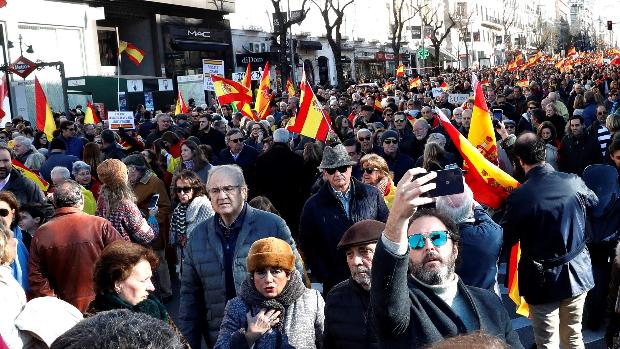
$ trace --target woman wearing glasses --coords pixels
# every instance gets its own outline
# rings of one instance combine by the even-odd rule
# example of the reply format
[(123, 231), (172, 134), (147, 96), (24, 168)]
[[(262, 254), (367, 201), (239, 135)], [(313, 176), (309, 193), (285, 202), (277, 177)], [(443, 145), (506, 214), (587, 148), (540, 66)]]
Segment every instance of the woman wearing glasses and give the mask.
[(300, 349), (321, 347), (324, 323), (324, 300), (318, 291), (306, 288), (300, 274), (295, 268), (295, 256), (289, 244), (277, 238), (270, 237), (258, 240), (251, 245), (246, 262), (248, 274), (241, 287), (237, 296), (227, 303), (215, 349), (228, 348), (296, 348)]
[(206, 194), (206, 190), (204, 184), (195, 172), (185, 169), (176, 174), (173, 181), (172, 191), (176, 196), (178, 203), (171, 216), (170, 233), (171, 244), (177, 248), (177, 253), (179, 265), (178, 270), (180, 275), (185, 253), (185, 248), (191, 232), (199, 223), (204, 221), (215, 214), (209, 199)]
[(11, 267), (13, 276), (25, 291), (29, 291), (28, 274), (28, 266), (29, 252), (24, 242), (24, 238), (30, 239), (30, 235), (25, 236), (18, 225), (19, 211), (19, 204), (17, 199), (14, 194), (8, 191), (0, 191), (0, 219), (4, 224), (8, 228), (12, 231), (12, 235), (15, 239), (16, 245), (16, 255), (10, 266)]
[(396, 186), (393, 180), (393, 175), (389, 169), (386, 161), (380, 156), (376, 154), (368, 154), (361, 157), (360, 164), (362, 171), (362, 182), (374, 186), (382, 193), (388, 209), (390, 208), (396, 191)]

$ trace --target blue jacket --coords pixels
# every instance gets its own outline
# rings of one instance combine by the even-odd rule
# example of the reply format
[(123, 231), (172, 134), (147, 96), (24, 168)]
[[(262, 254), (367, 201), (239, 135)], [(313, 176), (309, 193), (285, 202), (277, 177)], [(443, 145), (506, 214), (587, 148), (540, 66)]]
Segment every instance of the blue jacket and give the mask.
[(67, 168), (71, 174), (73, 163), (80, 160), (76, 156), (70, 155), (65, 154), (67, 153), (57, 153), (51, 152), (48, 158), (43, 164), (40, 169), (40, 174), (48, 183), (52, 184), (51, 175), (51, 170), (57, 166), (61, 166)]
[(29, 252), (23, 242), (23, 233), (17, 225), (13, 230), (12, 228), (13, 234), (17, 241), (17, 254), (15, 260), (11, 263), (11, 267), (13, 272), (13, 276), (22, 287), (26, 293), (29, 291), (28, 272), (28, 266)]
[(586, 128), (590, 126), (597, 118), (596, 112), (597, 106), (598, 106), (596, 102), (591, 102), (593, 103), (587, 104), (584, 108), (583, 113), (584, 125)]
[[(212, 348), (217, 339), (226, 304), (223, 250), (220, 238), (215, 232), (216, 215), (199, 224), (191, 233), (185, 251), (181, 283), (178, 327), (193, 348), (200, 348), (201, 337), (204, 337), (208, 347)], [(288, 242), (291, 246), (296, 257), (296, 268), (304, 276), (302, 263), (294, 241), (286, 224), (281, 218), (273, 214), (253, 208), (248, 205), (236, 243), (233, 260), (233, 270), (235, 287), (238, 294), (242, 283), (247, 275), (246, 259), (252, 243), (260, 239), (268, 237), (276, 237)]]
[[(590, 255), (585, 245), (586, 233), (586, 209), (598, 203), (598, 198), (585, 184), (582, 179), (575, 175), (556, 171), (548, 163), (532, 168), (527, 174), (527, 181), (517, 188), (508, 196), (504, 215), (500, 223), (504, 230), (504, 237), (508, 247), (520, 240), (521, 256), (519, 263), (519, 292), (529, 304), (541, 304), (555, 302), (580, 295), (592, 288), (594, 284)], [(543, 264), (542, 280), (538, 276), (542, 274), (537, 271), (533, 261)], [(566, 261), (555, 261), (551, 259), (562, 258), (572, 253), (578, 254)]]
[(361, 182), (355, 179), (351, 179), (350, 192), (351, 197), (349, 207), (349, 216), (345, 212), (343, 206), (334, 193), (332, 187), (328, 182), (323, 185), (318, 192), (307, 200), (301, 214), (299, 231), (300, 235), (300, 244), (305, 255), (305, 260), (310, 268), (314, 277), (320, 282), (324, 283), (323, 287), (325, 295), (333, 286), (350, 277), (350, 272), (347, 266), (345, 252), (335, 249), (345, 231), (356, 222), (367, 219), (372, 219), (385, 222), (389, 213), (382, 194), (376, 188)]
[(461, 238), (460, 255), (460, 264), (457, 265), (456, 272), (464, 283), (469, 286), (474, 286), (496, 292), (497, 276), (498, 271), (497, 264), (503, 240), (503, 231), (501, 226), (495, 223), (487, 213), (481, 206), (477, 206), (474, 210), (475, 222), (464, 222), (459, 224), (459, 230)]

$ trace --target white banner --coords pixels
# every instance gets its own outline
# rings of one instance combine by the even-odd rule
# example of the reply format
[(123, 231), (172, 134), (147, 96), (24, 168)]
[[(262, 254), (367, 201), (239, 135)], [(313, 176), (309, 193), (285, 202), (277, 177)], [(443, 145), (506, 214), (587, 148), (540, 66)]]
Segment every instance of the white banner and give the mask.
[(457, 106), (459, 106), (463, 104), (470, 96), (469, 94), (449, 94), (448, 101), (448, 102)]
[(134, 117), (133, 112), (129, 111), (108, 111), (108, 122), (110, 130), (116, 130), (121, 127), (128, 129), (135, 129)]
[(443, 88), (439, 87), (434, 87), (436, 88), (432, 88), (432, 92), (433, 98), (437, 97), (443, 93), (444, 92)]
[(224, 77), (224, 64), (223, 60), (219, 60), (203, 59), (203, 68), (204, 78), (203, 82), (204, 86), (204, 90), (211, 91), (215, 91), (212, 81), (210, 77), (211, 74), (218, 75)]

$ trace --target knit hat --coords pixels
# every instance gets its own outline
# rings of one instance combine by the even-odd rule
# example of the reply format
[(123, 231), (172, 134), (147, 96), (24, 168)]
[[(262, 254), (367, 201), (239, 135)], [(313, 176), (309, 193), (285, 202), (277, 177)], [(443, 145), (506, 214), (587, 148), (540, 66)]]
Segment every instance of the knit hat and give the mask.
[(100, 180), (105, 184), (111, 187), (115, 187), (128, 182), (128, 172), (126, 165), (122, 161), (115, 159), (107, 159), (100, 164), (97, 168), (97, 173)]
[(351, 166), (356, 164), (356, 162), (352, 161), (346, 149), (343, 144), (338, 144), (332, 147), (330, 146), (325, 146), (322, 160), (318, 168), (322, 170), (323, 169), (337, 168), (343, 166)]
[(286, 242), (280, 239), (272, 237), (265, 238), (255, 241), (250, 248), (246, 262), (248, 272), (252, 273), (256, 271), (269, 267), (281, 268), (288, 271), (292, 271), (295, 266), (295, 255), (294, 255), (290, 245)]
[(363, 220), (354, 224), (346, 230), (337, 246), (337, 249), (345, 249), (352, 246), (362, 245), (377, 242), (381, 234), (385, 228), (385, 223), (374, 220)]
[(386, 130), (381, 136), (381, 143), (382, 143), (388, 138), (394, 138), (398, 140), (399, 140), (399, 136), (397, 132), (393, 130)]

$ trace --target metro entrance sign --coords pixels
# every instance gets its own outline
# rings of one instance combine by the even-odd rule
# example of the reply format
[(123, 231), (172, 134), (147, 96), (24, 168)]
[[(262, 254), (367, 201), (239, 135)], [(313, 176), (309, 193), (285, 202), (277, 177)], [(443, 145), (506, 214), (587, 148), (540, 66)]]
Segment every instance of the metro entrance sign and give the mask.
[(36, 64), (28, 59), (22, 56), (19, 57), (19, 58), (8, 66), (8, 70), (16, 74), (24, 79), (31, 73), (36, 69)]

